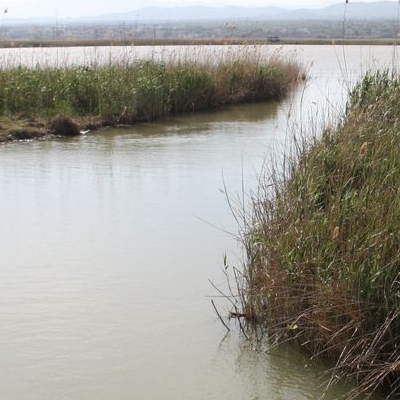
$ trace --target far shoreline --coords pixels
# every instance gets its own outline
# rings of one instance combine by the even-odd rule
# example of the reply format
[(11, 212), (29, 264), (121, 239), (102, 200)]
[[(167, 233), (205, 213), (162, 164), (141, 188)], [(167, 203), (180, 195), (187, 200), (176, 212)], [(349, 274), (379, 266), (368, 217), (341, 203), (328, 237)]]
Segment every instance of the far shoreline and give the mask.
[(246, 38), (213, 38), (191, 39), (156, 39), (152, 38), (146, 39), (100, 39), (96, 40), (92, 39), (60, 40), (38, 40), (28, 39), (0, 41), (0, 48), (29, 48), (52, 47), (90, 47), (113, 46), (197, 46), (206, 45), (210, 46), (233, 45), (365, 45), (370, 46), (375, 45), (396, 46), (400, 42), (394, 38), (310, 38), (275, 38), (250, 39)]

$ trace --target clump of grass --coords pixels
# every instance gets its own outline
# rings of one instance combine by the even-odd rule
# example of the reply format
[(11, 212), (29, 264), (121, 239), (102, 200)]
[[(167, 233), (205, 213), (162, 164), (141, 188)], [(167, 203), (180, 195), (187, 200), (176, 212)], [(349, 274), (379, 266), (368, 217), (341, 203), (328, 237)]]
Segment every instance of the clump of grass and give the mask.
[(233, 57), (215, 63), (215, 59), (204, 62), (185, 60), (177, 60), (169, 62), (152, 60), (138, 61), (125, 60), (107, 65), (95, 62), (87, 67), (76, 66), (58, 67), (49, 66), (30, 68), (21, 66), (0, 70), (0, 116), (11, 116), (23, 112), (29, 115), (49, 118), (57, 114), (64, 114), (74, 117), (98, 116), (104, 120), (117, 123), (132, 123), (136, 121), (148, 121), (166, 117), (172, 114), (196, 110), (214, 109), (227, 103), (278, 98), (284, 95), (299, 76), (300, 68), (296, 63), (273, 60), (252, 59), (248, 60)]
[(244, 242), (248, 257), (246, 270), (245, 313), (248, 318), (264, 324), (272, 342), (295, 341), (309, 350), (314, 357), (335, 360), (330, 384), (342, 379), (350, 379), (358, 382), (357, 389), (349, 394), (349, 398), (383, 388), (392, 395), (400, 393), (400, 148), (400, 80), (388, 71), (366, 75), (351, 93), (348, 110), (341, 124), (335, 129), (326, 129), (320, 137), (306, 140), (296, 144), (294, 154), (287, 162), (284, 177), (273, 174), (262, 182), (253, 203), (253, 219), (245, 226)]

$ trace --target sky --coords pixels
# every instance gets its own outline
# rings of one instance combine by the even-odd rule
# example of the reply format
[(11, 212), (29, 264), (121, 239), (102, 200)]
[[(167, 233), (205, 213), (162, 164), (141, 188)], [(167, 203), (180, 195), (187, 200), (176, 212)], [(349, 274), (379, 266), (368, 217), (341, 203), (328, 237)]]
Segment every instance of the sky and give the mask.
[[(64, 18), (84, 16), (99, 15), (109, 13), (130, 12), (146, 6), (181, 6), (197, 4), (214, 5), (221, 5), (226, 4), (244, 6), (278, 6), (291, 9), (304, 7), (313, 8), (319, 8), (328, 5), (344, 2), (346, 0), (246, 0), (245, 4), (242, 0), (135, 0), (4, 0), (0, 0), (0, 9), (2, 14), (2, 18), (21, 18), (44, 17)], [(372, 2), (378, 0), (361, 0), (365, 2)]]

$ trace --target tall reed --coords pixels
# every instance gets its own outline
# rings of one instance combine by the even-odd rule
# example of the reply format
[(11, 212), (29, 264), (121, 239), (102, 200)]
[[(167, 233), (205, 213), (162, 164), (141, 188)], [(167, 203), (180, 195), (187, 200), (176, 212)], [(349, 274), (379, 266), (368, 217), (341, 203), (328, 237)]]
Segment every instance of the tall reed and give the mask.
[(313, 357), (335, 360), (330, 383), (350, 379), (358, 383), (357, 389), (349, 394), (349, 398), (383, 388), (391, 395), (400, 395), (400, 248), (400, 122), (398, 114), (400, 107), (400, 79), (389, 72), (367, 74), (351, 93), (348, 111), (342, 123), (335, 129), (326, 129), (321, 137), (306, 140), (296, 144), (292, 157), (286, 159), (285, 177), (275, 174), (265, 177), (253, 202), (252, 220), (246, 222), (243, 237), (248, 259), (245, 272), (244, 311), (248, 319), (256, 320), (265, 326), (271, 341), (295, 341), (310, 351)]
[(95, 115), (111, 122), (131, 123), (137, 121), (147, 121), (165, 117), (174, 113), (216, 108), (227, 103), (276, 98), (282, 97), (299, 76), (300, 68), (295, 62), (279, 60), (275, 58), (268, 60), (231, 55), (215, 63), (215, 58), (203, 61), (186, 59), (179, 59), (171, 61), (157, 60), (147, 60), (139, 61), (126, 59), (114, 63), (104, 64), (95, 62), (87, 66), (43, 67), (30, 68), (21, 66), (0, 70), (0, 116), (11, 116), (22, 112), (29, 115), (49, 117), (60, 113), (75, 117), (91, 116)]

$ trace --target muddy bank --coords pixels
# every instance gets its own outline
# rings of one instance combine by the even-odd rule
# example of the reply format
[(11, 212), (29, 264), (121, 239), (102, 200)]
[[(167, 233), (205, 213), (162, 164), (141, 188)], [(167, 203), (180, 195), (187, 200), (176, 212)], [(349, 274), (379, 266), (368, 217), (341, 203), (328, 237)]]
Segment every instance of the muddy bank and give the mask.
[(21, 114), (12, 119), (4, 117), (0, 119), (0, 143), (7, 143), (16, 141), (44, 139), (52, 137), (68, 137), (77, 136), (85, 132), (95, 131), (101, 128), (113, 126), (118, 126), (118, 122), (114, 121), (104, 120), (97, 117), (89, 117), (77, 119), (73, 119), (67, 116), (59, 115), (53, 118), (47, 120), (40, 117), (33, 117)]

